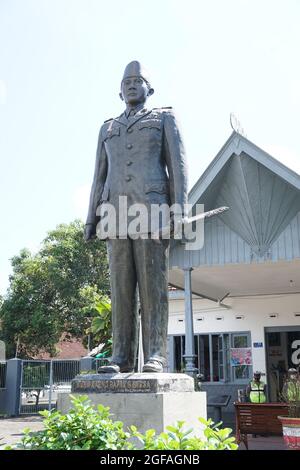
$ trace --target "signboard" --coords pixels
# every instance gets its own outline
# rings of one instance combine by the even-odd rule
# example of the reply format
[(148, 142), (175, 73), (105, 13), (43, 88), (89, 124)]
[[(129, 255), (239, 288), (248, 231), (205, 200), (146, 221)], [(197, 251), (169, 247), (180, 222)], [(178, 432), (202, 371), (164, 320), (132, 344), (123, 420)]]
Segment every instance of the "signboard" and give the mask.
[(232, 348), (230, 349), (230, 353), (231, 365), (233, 366), (248, 365), (252, 365), (252, 349), (250, 348)]
[(253, 345), (254, 348), (263, 348), (263, 342), (254, 342)]

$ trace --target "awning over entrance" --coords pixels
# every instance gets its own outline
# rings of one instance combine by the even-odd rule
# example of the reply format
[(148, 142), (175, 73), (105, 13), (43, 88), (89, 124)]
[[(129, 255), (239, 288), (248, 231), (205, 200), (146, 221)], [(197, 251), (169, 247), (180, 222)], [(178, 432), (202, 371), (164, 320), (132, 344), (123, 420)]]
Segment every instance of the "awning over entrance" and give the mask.
[[(293, 293), (299, 292), (300, 288), (300, 259), (289, 262), (266, 263), (256, 264), (228, 265), (209, 267), (196, 267), (192, 270), (191, 275), (192, 293), (217, 301), (221, 300), (228, 294), (231, 296), (254, 295), (266, 294)], [(184, 290), (184, 271), (179, 268), (173, 268), (169, 274), (169, 280), (171, 285)]]

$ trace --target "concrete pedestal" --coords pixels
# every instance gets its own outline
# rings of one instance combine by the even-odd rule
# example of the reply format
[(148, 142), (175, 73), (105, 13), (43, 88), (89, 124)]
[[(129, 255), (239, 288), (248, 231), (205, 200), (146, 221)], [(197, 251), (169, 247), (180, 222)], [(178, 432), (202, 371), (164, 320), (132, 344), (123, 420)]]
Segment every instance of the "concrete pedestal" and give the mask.
[[(134, 424), (140, 432), (144, 432), (148, 429), (155, 429), (157, 433), (164, 431), (167, 425), (175, 424), (177, 420), (185, 421), (187, 429), (192, 427), (197, 435), (201, 434), (202, 427), (197, 418), (202, 417), (206, 419), (206, 392), (194, 392), (194, 382), (192, 378), (184, 374), (165, 374), (135, 373), (127, 374), (105, 374), (79, 375), (72, 382), (72, 395), (87, 395), (93, 404), (101, 404), (109, 407), (114, 419), (122, 421), (126, 427)], [(57, 408), (63, 413), (67, 413), (71, 406), (69, 394), (59, 394)]]

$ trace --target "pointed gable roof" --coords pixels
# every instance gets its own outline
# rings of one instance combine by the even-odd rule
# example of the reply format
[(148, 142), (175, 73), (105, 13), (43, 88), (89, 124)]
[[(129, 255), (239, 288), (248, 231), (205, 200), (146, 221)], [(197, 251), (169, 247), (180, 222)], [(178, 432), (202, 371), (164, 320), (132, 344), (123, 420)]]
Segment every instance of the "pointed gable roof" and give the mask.
[(268, 249), (300, 210), (300, 176), (238, 133), (233, 132), (219, 152), (189, 193), (189, 201), (193, 206), (197, 203), (204, 203), (204, 209), (208, 210), (221, 206), (227, 206), (231, 209), (219, 216), (223, 222), (243, 238), (257, 255), (262, 256)]

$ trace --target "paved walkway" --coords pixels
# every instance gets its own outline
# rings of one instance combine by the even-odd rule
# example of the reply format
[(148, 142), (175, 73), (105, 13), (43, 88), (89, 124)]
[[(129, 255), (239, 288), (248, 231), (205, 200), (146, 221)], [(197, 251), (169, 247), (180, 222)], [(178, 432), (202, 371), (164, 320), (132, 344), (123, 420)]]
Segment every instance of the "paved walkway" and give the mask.
[[(4, 445), (10, 445), (20, 441), (23, 435), (22, 430), (25, 428), (29, 428), (34, 431), (41, 430), (43, 426), (42, 422), (43, 418), (39, 416), (23, 416), (21, 417), (5, 419), (0, 419), (0, 448)], [(248, 442), (249, 450), (287, 450), (284, 444), (282, 437), (265, 437), (257, 436), (256, 438), (248, 436)], [(244, 444), (242, 442), (238, 450), (246, 450)]]
[[(254, 450), (288, 450), (284, 443), (283, 438), (284, 437), (277, 436), (273, 436), (267, 437), (257, 436), (256, 438), (248, 436), (248, 447), (249, 451)], [(239, 450), (246, 450), (246, 449), (243, 443), (241, 443), (239, 447)]]
[(23, 435), (22, 430), (26, 428), (29, 428), (34, 431), (41, 430), (43, 427), (42, 421), (44, 417), (38, 416), (23, 416), (21, 417), (5, 419), (0, 419), (0, 447), (4, 445), (10, 445), (20, 441)]

